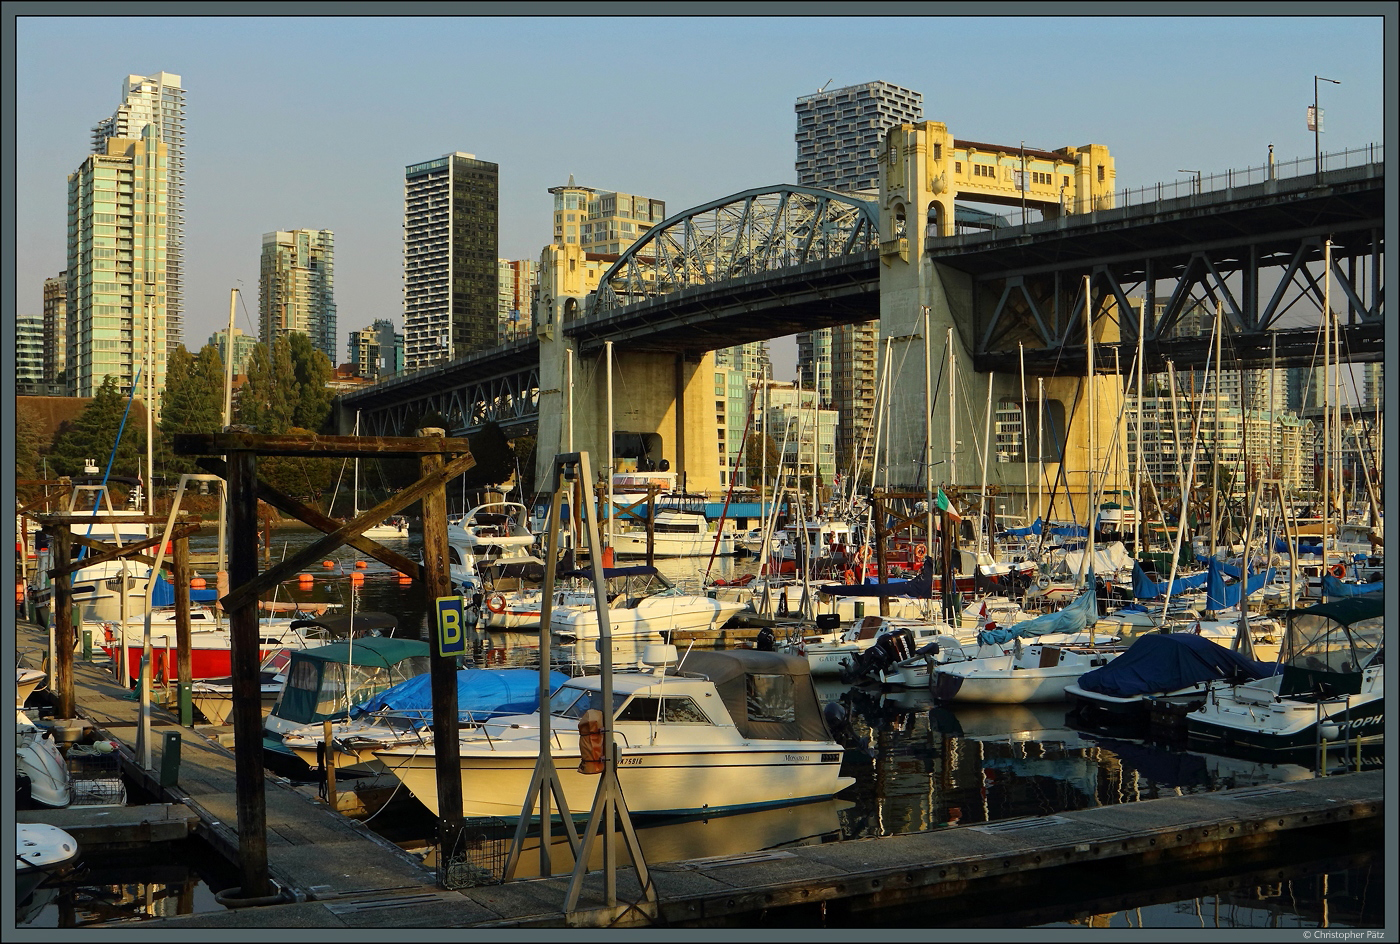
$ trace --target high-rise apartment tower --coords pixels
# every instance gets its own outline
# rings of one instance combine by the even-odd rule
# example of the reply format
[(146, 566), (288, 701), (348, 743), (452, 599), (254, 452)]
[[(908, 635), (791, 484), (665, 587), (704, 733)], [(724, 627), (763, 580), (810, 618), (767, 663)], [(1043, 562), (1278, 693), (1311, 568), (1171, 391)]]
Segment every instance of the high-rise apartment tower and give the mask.
[(798, 181), (801, 185), (843, 191), (873, 190), (879, 187), (879, 161), (885, 134), (891, 127), (923, 121), (921, 94), (883, 81), (874, 82), (823, 91), (797, 99), (796, 166)]
[(333, 366), (337, 361), (337, 323), (334, 296), (334, 236), (331, 230), (299, 230), (269, 232), (262, 237), (259, 296), (260, 340), (270, 348), (274, 340), (281, 335), (295, 331), (307, 335), (315, 349), (321, 350)]
[(498, 164), (477, 160), (473, 154), (454, 152), (437, 159), (408, 166), (405, 172), (404, 269), (404, 311), (405, 369), (412, 371), (497, 345), (498, 329)]
[(123, 86), (123, 100), (115, 112), (92, 129), (92, 151), (96, 154), (107, 154), (106, 141), (110, 138), (140, 139), (144, 127), (152, 127), (158, 139), (165, 145), (166, 205), (163, 212), (166, 245), (165, 320), (167, 346), (172, 349), (183, 341), (183, 287), (184, 109), (185, 92), (180, 75), (159, 72), (150, 76), (128, 75)]

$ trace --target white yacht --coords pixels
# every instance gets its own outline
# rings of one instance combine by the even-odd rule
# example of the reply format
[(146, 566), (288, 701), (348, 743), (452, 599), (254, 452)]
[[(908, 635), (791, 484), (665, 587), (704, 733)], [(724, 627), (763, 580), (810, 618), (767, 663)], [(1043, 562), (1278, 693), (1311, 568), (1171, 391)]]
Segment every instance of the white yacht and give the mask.
[[(603, 706), (600, 676), (582, 676), (568, 680), (550, 699), (551, 750), (571, 815), (588, 815), (599, 782), (595, 776), (580, 773), (579, 722), (590, 709), (611, 710), (619, 759), (616, 775), (632, 815), (675, 815), (766, 807), (831, 797), (855, 781), (839, 773), (844, 750), (829, 734), (805, 660), (780, 653), (751, 650), (694, 650), (679, 660), (674, 646), (656, 646), (647, 652), (645, 670), (617, 671), (612, 678), (613, 705)], [(460, 736), (463, 815), (519, 818), (540, 750), (539, 712), (495, 719)], [(400, 747), (376, 752), (376, 756), (430, 811), (439, 812), (434, 751)]]

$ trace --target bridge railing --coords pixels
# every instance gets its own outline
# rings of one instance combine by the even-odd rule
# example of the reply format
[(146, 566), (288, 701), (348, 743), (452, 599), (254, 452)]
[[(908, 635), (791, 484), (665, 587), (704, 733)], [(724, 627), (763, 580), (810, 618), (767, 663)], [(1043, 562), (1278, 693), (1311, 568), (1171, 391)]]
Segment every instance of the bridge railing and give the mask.
[[(1273, 180), (1311, 176), (1318, 170), (1327, 171), (1381, 162), (1384, 158), (1384, 144), (1373, 143), (1363, 147), (1321, 154), (1320, 165), (1314, 156), (1301, 157), (1290, 161), (1265, 164), (1204, 175), (1193, 174), (1189, 177), (1113, 192), (1113, 207), (1119, 208), (1187, 197), (1192, 195), (1258, 184)], [(1045, 218), (1039, 209), (999, 208), (997, 213), (989, 216), (986, 224), (958, 228), (961, 232), (986, 231), (1040, 222)]]

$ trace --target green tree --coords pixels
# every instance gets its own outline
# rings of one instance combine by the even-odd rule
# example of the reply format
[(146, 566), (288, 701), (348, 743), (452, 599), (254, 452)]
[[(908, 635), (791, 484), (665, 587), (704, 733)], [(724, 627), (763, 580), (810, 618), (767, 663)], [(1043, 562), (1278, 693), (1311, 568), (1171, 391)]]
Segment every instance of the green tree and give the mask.
[(224, 368), (216, 346), (207, 345), (193, 356), (182, 346), (176, 348), (169, 357), (156, 452), (157, 466), (172, 483), (180, 474), (201, 472), (193, 457), (176, 456), (173, 452), (173, 436), (178, 433), (211, 433), (223, 429)]
[(296, 389), (293, 400), (292, 425), (312, 431), (322, 431), (330, 414), (332, 397), (327, 385), (334, 367), (324, 352), (313, 347), (309, 337), (301, 332), (292, 332), (287, 335), (289, 352)]
[(275, 435), (286, 433), (293, 425), (294, 399), (297, 393), (295, 376), (290, 351), (290, 343), (285, 335), (274, 340), (271, 351), (262, 343), (255, 345), (248, 361), (246, 381), (239, 397), (238, 423), (260, 434)]
[(145, 452), (145, 433), (141, 415), (134, 410), (123, 425), (128, 399), (119, 388), (114, 375), (108, 375), (85, 410), (57, 433), (50, 456), (52, 470), (55, 475), (81, 475), (84, 470), (84, 459), (95, 459), (100, 470), (105, 471), (114, 446), (121, 439), (111, 469), (112, 475), (138, 476), (140, 462)]
[(771, 485), (775, 481), (780, 459), (779, 447), (772, 437), (765, 433), (754, 431), (749, 434), (745, 444), (745, 461), (747, 465), (747, 480), (751, 483), (758, 483), (764, 474), (766, 456), (767, 485)]
[(15, 474), (17, 479), (38, 479), (39, 456), (44, 444), (42, 440), (43, 423), (40, 414), (32, 407), (26, 404), (17, 404), (15, 418)]

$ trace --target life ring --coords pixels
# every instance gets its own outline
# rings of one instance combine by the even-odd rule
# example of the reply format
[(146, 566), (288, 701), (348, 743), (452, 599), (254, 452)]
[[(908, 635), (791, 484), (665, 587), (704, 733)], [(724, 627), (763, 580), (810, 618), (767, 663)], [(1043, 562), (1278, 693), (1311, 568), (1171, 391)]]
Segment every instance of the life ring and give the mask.
[(499, 614), (503, 613), (506, 608), (506, 600), (502, 593), (497, 592), (491, 594), (487, 600), (487, 607), (492, 613)]
[(927, 547), (923, 544), (916, 544), (914, 547), (914, 558), (917, 563), (922, 563), (927, 556)]
[(850, 569), (844, 570), (844, 578), (847, 585), (855, 585), (855, 572)]
[(1339, 579), (1343, 578), (1345, 576), (1346, 572), (1344, 565), (1340, 563), (1336, 563), (1329, 569), (1329, 573), (1333, 576)]
[(1052, 580), (1047, 574), (1042, 574), (1037, 577), (1036, 584), (1040, 590), (1047, 590), (1051, 586)]

